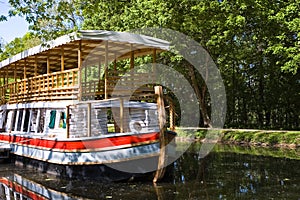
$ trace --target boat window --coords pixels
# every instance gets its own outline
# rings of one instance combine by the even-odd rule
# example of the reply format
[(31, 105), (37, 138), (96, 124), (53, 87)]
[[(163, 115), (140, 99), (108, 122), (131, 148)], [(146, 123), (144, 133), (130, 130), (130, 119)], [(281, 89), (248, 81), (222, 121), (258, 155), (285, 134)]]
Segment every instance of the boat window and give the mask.
[(23, 128), (23, 132), (27, 132), (28, 130), (29, 121), (30, 115), (30, 110), (26, 110), (25, 113), (25, 118)]
[(54, 129), (55, 125), (56, 114), (56, 110), (52, 110), (50, 113), (50, 121), (48, 126), (50, 129)]
[[(108, 118), (107, 113), (109, 112), (106, 108), (104, 109), (94, 109), (94, 112), (92, 112), (92, 120), (96, 120), (97, 124), (93, 125), (92, 126), (92, 135), (98, 135), (107, 134), (108, 132)], [(110, 130), (110, 131), (114, 131), (111, 127)]]
[(42, 133), (44, 131), (45, 117), (46, 113), (46, 109), (41, 109), (40, 112), (40, 118), (38, 126), (38, 133)]
[(17, 111), (11, 111), (13, 116), (12, 119), (11, 129), (12, 131), (16, 131), (15, 126), (16, 119), (17, 115)]
[(21, 131), (22, 122), (23, 116), (23, 110), (22, 110), (17, 111), (19, 112), (18, 119), (15, 120), (17, 120), (17, 124), (16, 131)]
[(66, 113), (64, 112), (60, 112), (60, 116), (59, 127), (60, 128), (66, 129)]
[(5, 111), (0, 111), (0, 131), (2, 131), (6, 125), (7, 116), (7, 112)]
[(33, 108), (32, 113), (31, 121), (28, 123), (30, 123), (29, 127), (30, 125), (29, 130), (31, 132), (35, 132), (37, 125), (36, 123), (37, 119), (38, 112), (35, 108), (34, 110)]
[(107, 133), (114, 133), (116, 130), (117, 129), (115, 125), (115, 121), (113, 117), (112, 111), (111, 109), (107, 109)]

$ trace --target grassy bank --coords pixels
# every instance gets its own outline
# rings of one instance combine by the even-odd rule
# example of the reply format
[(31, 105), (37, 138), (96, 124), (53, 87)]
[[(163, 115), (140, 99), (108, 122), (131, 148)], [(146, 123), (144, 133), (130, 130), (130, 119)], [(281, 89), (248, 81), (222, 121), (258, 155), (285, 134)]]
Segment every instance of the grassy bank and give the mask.
[[(300, 131), (283, 131), (255, 130), (233, 129), (226, 129), (222, 130), (214, 130), (213, 132), (217, 137), (219, 142), (226, 143), (244, 145), (265, 146), (280, 147), (284, 147), (295, 148), (300, 147)], [(192, 131), (188, 130), (179, 129), (175, 132), (177, 132), (179, 137), (183, 137), (186, 138), (191, 137), (196, 140), (211, 139), (207, 137), (208, 129), (201, 129), (196, 131), (191, 134)]]

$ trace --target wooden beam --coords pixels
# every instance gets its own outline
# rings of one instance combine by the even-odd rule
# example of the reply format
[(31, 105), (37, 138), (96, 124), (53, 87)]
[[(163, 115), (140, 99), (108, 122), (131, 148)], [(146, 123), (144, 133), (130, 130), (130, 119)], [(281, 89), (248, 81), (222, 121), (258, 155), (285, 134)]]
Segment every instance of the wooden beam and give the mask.
[[(61, 71), (62, 73), (65, 69), (64, 62), (64, 48), (62, 45), (61, 50)], [(64, 87), (64, 78), (65, 78), (63, 73), (62, 75), (61, 73), (62, 81), (62, 87)], [(52, 82), (54, 82), (53, 80)]]
[(26, 65), (27, 63), (25, 58), (24, 68), (24, 72), (22, 73), (24, 73), (23, 80), (24, 78), (23, 83), (23, 91), (25, 95), (26, 93), (26, 77), (27, 79), (26, 72)]
[(156, 58), (157, 60), (156, 53), (156, 49), (153, 49), (153, 56), (152, 69), (153, 73), (155, 73), (156, 63)]
[(104, 90), (105, 94), (105, 99), (108, 99), (108, 41), (105, 41), (105, 85), (104, 89), (105, 91)]
[(130, 47), (130, 69), (133, 69), (134, 67), (134, 55), (133, 44), (131, 44)]
[(79, 41), (78, 52), (78, 56), (77, 54), (78, 58), (78, 69), (80, 69), (82, 64), (82, 46), (81, 41)]
[(38, 63), (37, 62), (37, 56), (35, 56), (34, 67), (34, 76), (36, 77), (38, 75), (37, 72)]
[(26, 66), (27, 64), (26, 59), (25, 59), (23, 71), (23, 79), (26, 79), (27, 78), (26, 73)]
[(8, 66), (6, 69), (6, 84), (8, 84), (8, 78), (9, 80), (8, 75)]
[(85, 64), (83, 70), (84, 68), (84, 81), (86, 84), (87, 80), (88, 72), (87, 74), (88, 69), (86, 65)]
[(64, 61), (64, 47), (61, 47), (61, 71), (64, 71), (65, 70)]
[(170, 129), (171, 131), (175, 131), (175, 107), (173, 102), (170, 98), (169, 100), (169, 117)]
[(123, 133), (124, 133), (124, 102), (122, 98), (120, 100), (120, 132)]
[(114, 64), (114, 71), (117, 71), (117, 60), (116, 55), (115, 53)]
[(78, 60), (78, 78), (77, 76), (78, 80), (79, 89), (78, 100), (80, 101), (82, 97), (82, 93), (81, 78), (81, 73), (82, 57), (82, 52), (81, 48), (82, 48), (81, 40), (79, 41), (78, 50), (78, 56), (77, 54)]
[(158, 167), (154, 178), (153, 181), (155, 183), (159, 180), (163, 178), (165, 172), (166, 160), (166, 151), (167, 139), (165, 131), (165, 121), (166, 121), (164, 104), (163, 97), (163, 93), (162, 86), (155, 86), (154, 89), (155, 89), (155, 93), (157, 96), (157, 105), (159, 121), (160, 135), (160, 152), (158, 160)]
[(101, 59), (99, 59), (98, 70), (98, 77), (100, 81), (101, 79)]
[(1, 86), (5, 85), (3, 83), (3, 73), (0, 69), (0, 86)]
[(49, 54), (47, 54), (47, 74), (50, 74), (50, 61)]
[(50, 61), (49, 56), (50, 58), (49, 53), (47, 53), (47, 76), (48, 74), (47, 79), (47, 89), (49, 92), (49, 86), (50, 84), (49, 85), (50, 79), (49, 81), (50, 67)]
[(15, 62), (14, 67), (14, 82), (18, 81), (17, 80), (17, 66)]

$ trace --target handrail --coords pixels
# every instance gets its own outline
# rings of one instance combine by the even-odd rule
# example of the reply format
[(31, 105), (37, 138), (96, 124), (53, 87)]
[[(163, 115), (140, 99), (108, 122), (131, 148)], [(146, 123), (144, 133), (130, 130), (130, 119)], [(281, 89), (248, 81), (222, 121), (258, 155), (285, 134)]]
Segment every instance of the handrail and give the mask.
[(43, 100), (64, 99), (77, 98), (78, 90), (78, 68), (75, 69), (67, 70), (60, 72), (54, 72), (50, 74), (45, 74), (27, 78), (28, 79), (22, 79), (12, 83), (6, 84), (0, 87), (0, 104), (8, 102), (13, 103), (18, 102), (22, 102)]
[[(151, 98), (151, 94), (154, 94), (153, 86), (151, 84), (153, 77), (151, 74), (143, 73), (135, 74), (121, 78), (123, 76), (121, 75), (108, 76), (107, 81), (106, 90), (104, 80), (97, 80), (85, 82), (81, 81), (80, 92), (79, 89), (78, 68), (58, 72), (54, 72), (50, 74), (45, 74), (18, 80), (18, 81), (0, 86), (0, 105), (7, 102), (14, 103), (36, 101), (46, 101), (70, 99), (74, 100), (78, 100), (79, 96), (85, 99), (94, 99), (90, 97), (104, 98), (106, 91), (110, 97), (113, 91), (118, 92), (122, 95), (133, 89), (135, 90), (135, 95), (136, 99)], [(141, 80), (145, 81), (149, 83), (140, 88), (139, 87)], [(120, 86), (117, 90), (115, 87), (121, 79)], [(81, 92), (81, 95), (78, 93)]]

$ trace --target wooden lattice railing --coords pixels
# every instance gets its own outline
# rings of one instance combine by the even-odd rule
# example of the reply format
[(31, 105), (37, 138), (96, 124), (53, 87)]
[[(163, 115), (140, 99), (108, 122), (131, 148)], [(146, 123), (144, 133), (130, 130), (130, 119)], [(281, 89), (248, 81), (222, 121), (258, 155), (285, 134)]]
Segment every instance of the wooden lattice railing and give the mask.
[[(109, 99), (114, 91), (115, 97), (126, 95), (130, 95), (132, 100), (148, 100), (154, 98), (153, 80), (153, 76), (151, 74), (143, 73), (138, 73), (133, 75), (124, 77), (116, 75), (108, 77), (106, 87), (107, 87), (105, 90), (105, 80), (98, 80), (85, 82), (81, 82), (82, 97), (89, 99), (103, 99), (105, 95), (105, 91), (107, 92)], [(141, 84), (146, 83), (148, 84)]]
[(40, 75), (35, 77), (31, 77), (27, 79), (20, 80), (16, 82), (10, 83), (0, 87), (0, 91), (1, 103), (9, 102), (10, 103), (26, 102), (35, 101), (47, 101), (65, 99), (77, 99), (78, 95), (78, 69), (74, 69), (61, 72), (56, 72), (49, 74)]
[[(16, 103), (38, 101), (70, 100), (72, 99), (77, 100), (81, 97), (83, 99), (105, 99), (105, 93), (107, 93), (107, 98), (111, 98), (113, 92), (119, 96), (130, 94), (132, 99), (137, 100), (148, 100), (154, 98), (154, 93), (151, 74), (141, 73), (132, 75), (121, 79), (121, 75), (108, 76), (107, 80), (97, 80), (85, 82), (81, 81), (79, 87), (78, 74), (78, 68), (61, 72), (55, 72), (50, 74), (46, 74), (21, 80), (1, 86), (0, 87), (0, 105), (6, 103)], [(141, 85), (141, 82), (148, 83)], [(80, 97), (79, 95), (79, 91), (81, 91)]]

